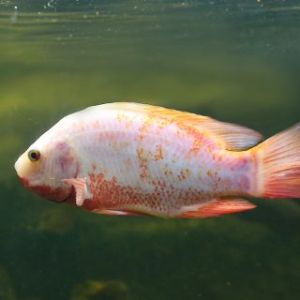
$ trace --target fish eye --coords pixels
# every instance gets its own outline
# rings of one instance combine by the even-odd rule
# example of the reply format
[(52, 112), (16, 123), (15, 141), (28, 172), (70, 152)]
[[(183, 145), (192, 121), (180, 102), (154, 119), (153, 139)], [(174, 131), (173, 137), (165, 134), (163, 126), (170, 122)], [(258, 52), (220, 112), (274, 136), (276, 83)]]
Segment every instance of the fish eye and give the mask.
[(28, 157), (30, 161), (37, 161), (40, 159), (40, 155), (41, 156), (39, 151), (37, 150), (30, 150), (28, 153)]

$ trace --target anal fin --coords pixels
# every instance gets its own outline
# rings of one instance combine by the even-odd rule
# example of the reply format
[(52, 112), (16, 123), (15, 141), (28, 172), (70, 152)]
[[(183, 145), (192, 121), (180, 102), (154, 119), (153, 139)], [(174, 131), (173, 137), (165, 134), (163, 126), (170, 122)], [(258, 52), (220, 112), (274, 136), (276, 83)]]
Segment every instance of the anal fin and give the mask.
[(105, 215), (116, 216), (145, 216), (145, 214), (139, 213), (137, 212), (127, 211), (108, 209), (94, 209), (93, 212)]
[(231, 214), (245, 211), (250, 210), (255, 208), (256, 206), (248, 201), (240, 198), (230, 198), (228, 199), (222, 198), (218, 199), (215, 199), (209, 202), (202, 205), (198, 205), (198, 207), (193, 206), (189, 207), (185, 207), (183, 213), (178, 215), (177, 218), (201, 218), (216, 217), (221, 216), (225, 214)]

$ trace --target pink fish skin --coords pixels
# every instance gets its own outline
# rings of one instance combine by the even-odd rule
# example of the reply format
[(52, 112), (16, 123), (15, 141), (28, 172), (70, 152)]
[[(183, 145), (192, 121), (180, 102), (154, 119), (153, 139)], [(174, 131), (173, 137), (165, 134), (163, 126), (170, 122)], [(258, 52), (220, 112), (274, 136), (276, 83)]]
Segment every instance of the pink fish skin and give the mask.
[(300, 124), (255, 146), (262, 138), (260, 134), (250, 129), (237, 125), (221, 122), (208, 117), (149, 105), (123, 102), (124, 103), (110, 103), (91, 107), (64, 117), (31, 145), (18, 159), (14, 166), (18, 175), (25, 186), (44, 197), (59, 202), (65, 202), (82, 207), (87, 210), (108, 215), (149, 215), (170, 218), (190, 218), (211, 217), (253, 209), (256, 206), (242, 197), (289, 198), (300, 198)]

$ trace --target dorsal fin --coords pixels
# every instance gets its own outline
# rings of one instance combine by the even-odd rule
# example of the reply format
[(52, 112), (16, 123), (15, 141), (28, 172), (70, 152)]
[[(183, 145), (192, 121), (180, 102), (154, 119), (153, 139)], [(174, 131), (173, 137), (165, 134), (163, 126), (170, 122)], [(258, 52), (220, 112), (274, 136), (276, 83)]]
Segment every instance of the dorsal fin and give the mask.
[(125, 112), (141, 113), (148, 114), (149, 116), (175, 123), (184, 124), (184, 126), (191, 126), (200, 130), (208, 131), (224, 142), (224, 149), (238, 151), (250, 148), (256, 145), (262, 138), (261, 134), (251, 129), (238, 125), (222, 122), (209, 117), (187, 112), (180, 111), (146, 104), (126, 102), (119, 102), (115, 103), (110, 103), (98, 106), (107, 109), (114, 109)]
[(146, 106), (150, 110), (152, 114), (157, 114), (159, 117), (166, 118), (171, 121), (172, 121), (186, 125), (189, 125), (200, 130), (210, 131), (209, 132), (214, 135), (221, 140), (224, 144), (224, 149), (234, 151), (238, 151), (245, 150), (254, 146), (262, 139), (262, 135), (254, 130), (238, 125), (230, 123), (222, 122), (209, 117), (187, 112), (183, 112), (175, 110), (152, 106)]
[(226, 150), (230, 150), (234, 151), (245, 150), (254, 146), (262, 139), (262, 135), (259, 133), (251, 129), (242, 126), (229, 123), (222, 122), (209, 118), (206, 122), (202, 122), (200, 126), (202, 126), (217, 136), (224, 141)]

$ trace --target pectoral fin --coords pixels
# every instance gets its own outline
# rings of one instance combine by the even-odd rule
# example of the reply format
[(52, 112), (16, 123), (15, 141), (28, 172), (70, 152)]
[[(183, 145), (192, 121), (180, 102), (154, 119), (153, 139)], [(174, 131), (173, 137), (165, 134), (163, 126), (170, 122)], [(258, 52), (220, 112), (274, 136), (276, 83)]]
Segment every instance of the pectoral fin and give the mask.
[(76, 195), (76, 205), (78, 206), (82, 206), (85, 200), (93, 198), (92, 197), (92, 196), (88, 189), (87, 180), (86, 178), (71, 178), (69, 179), (64, 179), (62, 180), (64, 183), (72, 185), (75, 189)]
[(254, 209), (256, 206), (248, 201), (243, 199), (231, 198), (228, 199), (222, 198), (220, 199), (216, 199), (204, 204), (194, 205), (192, 206), (182, 207), (183, 213), (178, 215), (177, 218), (200, 218), (215, 217), (220, 216), (225, 214), (229, 214), (241, 212), (249, 210)]

